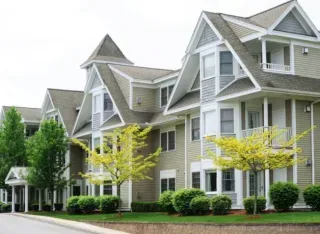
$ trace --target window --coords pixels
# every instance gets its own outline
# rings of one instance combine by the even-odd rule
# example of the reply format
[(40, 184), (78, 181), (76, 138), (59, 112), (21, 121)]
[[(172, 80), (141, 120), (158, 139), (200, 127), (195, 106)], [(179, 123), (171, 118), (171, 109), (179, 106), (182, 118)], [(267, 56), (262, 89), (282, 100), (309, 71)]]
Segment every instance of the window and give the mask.
[(104, 186), (103, 189), (103, 194), (106, 195), (112, 195), (112, 182), (110, 181), (106, 181)]
[(175, 178), (165, 178), (161, 179), (161, 187), (160, 189), (161, 193), (168, 190), (175, 191)]
[(197, 118), (193, 118), (191, 121), (191, 131), (192, 137), (191, 135), (192, 141), (197, 140), (201, 139), (200, 138), (200, 119), (198, 116)]
[(80, 186), (73, 186), (73, 196), (80, 196)]
[(104, 111), (112, 111), (113, 109), (113, 103), (111, 99), (109, 94), (108, 93), (104, 93)]
[(101, 106), (100, 108), (101, 104), (100, 106), (101, 102), (100, 95), (97, 95), (93, 97), (94, 99), (94, 101), (93, 106), (94, 104), (93, 111), (95, 113), (97, 113), (101, 111)]
[(203, 58), (203, 66), (204, 70), (203, 73), (203, 77), (206, 78), (211, 77), (215, 75), (215, 54), (213, 53), (208, 55)]
[(255, 111), (249, 111), (248, 114), (248, 128), (250, 129), (259, 127), (260, 125), (259, 112)]
[(56, 116), (55, 114), (54, 119), (56, 122), (60, 122), (57, 120), (59, 119), (57, 114)]
[(206, 191), (209, 192), (216, 192), (217, 190), (217, 175), (216, 171), (206, 171)]
[(192, 188), (196, 188), (200, 189), (200, 172), (193, 172), (192, 175)]
[(223, 170), (222, 173), (222, 191), (225, 192), (230, 192), (235, 190), (235, 182), (234, 173), (234, 169), (231, 169), (227, 170)]
[(233, 58), (231, 52), (227, 51), (223, 52), (220, 52), (220, 74), (223, 75), (233, 75)]
[(161, 107), (165, 106), (166, 105), (167, 105), (169, 98), (173, 90), (174, 86), (175, 85), (172, 85), (167, 87), (161, 88)]
[(216, 133), (216, 126), (215, 122), (216, 118), (216, 113), (214, 109), (213, 111), (209, 111), (204, 113), (204, 133), (205, 135), (209, 135), (215, 133)]
[(250, 171), (249, 178), (249, 195), (252, 196), (254, 195), (255, 191), (255, 178), (254, 174)]
[(234, 133), (234, 118), (233, 109), (221, 109), (221, 133)]
[(170, 132), (165, 132), (161, 133), (161, 143), (160, 143), (162, 150), (162, 152), (167, 151), (175, 150), (175, 131), (168, 131)]

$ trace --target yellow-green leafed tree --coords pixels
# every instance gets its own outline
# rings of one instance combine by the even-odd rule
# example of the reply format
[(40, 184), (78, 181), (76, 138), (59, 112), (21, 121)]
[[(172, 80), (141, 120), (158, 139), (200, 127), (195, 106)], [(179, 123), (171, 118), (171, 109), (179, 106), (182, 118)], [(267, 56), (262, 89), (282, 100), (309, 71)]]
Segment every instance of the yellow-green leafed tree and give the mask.
[[(151, 127), (142, 129), (136, 124), (120, 129), (115, 129), (111, 134), (104, 138), (104, 142), (102, 147), (103, 151), (97, 150), (98, 149), (91, 150), (82, 142), (77, 139), (71, 140), (86, 151), (89, 155), (87, 161), (95, 167), (99, 167), (102, 166), (104, 173), (98, 175), (94, 173), (90, 173), (82, 174), (82, 176), (89, 179), (91, 183), (98, 185), (105, 184), (108, 180), (117, 187), (117, 194), (120, 198), (121, 192), (121, 185), (126, 181), (137, 181), (146, 179), (150, 180), (152, 179), (148, 174), (151, 168), (155, 167), (158, 160), (158, 157), (161, 152), (161, 148), (158, 148), (156, 151), (144, 156), (141, 152), (147, 145), (146, 140), (151, 129)], [(120, 215), (120, 201), (118, 205)]]
[[(280, 130), (276, 127), (271, 128), (267, 128), (263, 131), (254, 133), (250, 136), (240, 139), (228, 137), (215, 138), (213, 137), (207, 137), (206, 140), (215, 144), (224, 152), (225, 156), (219, 156), (214, 152), (207, 150), (208, 156), (213, 159), (214, 164), (221, 170), (226, 169), (233, 168), (244, 171), (252, 171), (255, 179), (254, 188), (254, 195), (255, 199), (254, 204), (254, 215), (257, 211), (257, 177), (258, 173), (269, 169), (271, 170), (281, 168), (286, 168), (302, 162), (306, 159), (298, 154), (302, 153), (302, 149), (296, 146), (296, 142), (309, 133), (310, 129), (302, 133), (292, 137), (288, 140), (284, 140), (283, 136), (287, 134), (285, 130)], [(271, 146), (277, 145), (276, 149)]]

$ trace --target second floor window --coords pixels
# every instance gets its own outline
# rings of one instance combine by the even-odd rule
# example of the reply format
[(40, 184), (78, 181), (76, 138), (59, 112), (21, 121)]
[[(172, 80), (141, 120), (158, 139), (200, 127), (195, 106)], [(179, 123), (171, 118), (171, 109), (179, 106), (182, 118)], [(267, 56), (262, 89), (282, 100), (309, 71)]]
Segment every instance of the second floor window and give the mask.
[(175, 85), (172, 85), (167, 87), (161, 88), (161, 107), (166, 106), (168, 102), (170, 96), (173, 90), (174, 86)]
[(214, 54), (210, 54), (204, 57), (203, 58), (203, 78), (207, 78), (210, 77), (215, 76), (215, 54), (213, 53)]
[(161, 133), (160, 142), (161, 140), (160, 146), (161, 144), (162, 152), (168, 151), (175, 150), (175, 131), (168, 131), (170, 132), (165, 132)]
[(97, 95), (93, 97), (93, 113), (99, 113), (101, 110), (101, 100), (100, 95)]
[(197, 140), (201, 139), (200, 138), (200, 119), (199, 117), (197, 118), (193, 118), (191, 121), (191, 128), (192, 128), (191, 132), (192, 136), (190, 137), (192, 137), (192, 141)]
[(234, 118), (233, 109), (221, 109), (221, 133), (234, 133)]
[(111, 99), (109, 94), (108, 93), (104, 93), (104, 111), (112, 111), (113, 109), (113, 103)]
[(212, 111), (205, 112), (203, 117), (204, 119), (204, 135), (211, 135), (216, 133), (216, 111), (214, 110), (210, 110)]
[(231, 52), (227, 51), (223, 51), (225, 52), (220, 52), (220, 74), (223, 75), (233, 75), (233, 58)]

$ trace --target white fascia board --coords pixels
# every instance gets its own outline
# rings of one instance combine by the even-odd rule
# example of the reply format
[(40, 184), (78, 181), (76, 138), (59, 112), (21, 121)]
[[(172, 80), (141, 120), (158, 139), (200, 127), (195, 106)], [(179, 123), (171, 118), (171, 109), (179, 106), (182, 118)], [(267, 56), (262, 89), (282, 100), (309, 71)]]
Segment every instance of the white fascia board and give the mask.
[(79, 138), (85, 136), (93, 134), (92, 133), (92, 131), (88, 131), (86, 132), (82, 132), (84, 133), (72, 135), (73, 138)]
[(215, 47), (223, 44), (224, 42), (220, 40), (217, 41), (213, 42), (212, 42), (198, 48), (194, 50), (193, 50), (191, 54), (193, 55), (199, 53), (203, 52), (201, 51), (206, 51), (210, 49), (214, 49)]
[(294, 90), (286, 89), (276, 88), (264, 87), (260, 90), (266, 92), (282, 93), (287, 94), (292, 94), (300, 96), (305, 96), (316, 97), (320, 97), (320, 92), (312, 92), (304, 91)]
[(203, 17), (203, 18), (206, 22), (211, 28), (219, 39), (220, 40), (222, 41), (223, 39), (222, 35), (220, 33), (213, 24), (204, 12)]
[[(41, 110), (41, 114), (44, 115), (45, 113), (44, 114), (44, 109), (47, 103), (48, 103), (48, 99), (49, 91), (47, 88), (46, 92), (45, 97), (42, 103)], [(53, 107), (53, 104), (51, 99), (51, 97), (49, 101), (51, 101)]]
[(158, 83), (171, 79), (175, 78), (179, 75), (180, 71), (176, 71), (176, 72), (170, 74), (162, 77), (156, 78), (154, 81), (153, 79), (153, 83)]
[(126, 125), (123, 121), (122, 123), (108, 126), (109, 127), (100, 128), (100, 131), (104, 131), (109, 130), (116, 128), (125, 126)]
[(188, 45), (186, 50), (185, 52), (186, 54), (190, 53), (190, 52), (192, 48), (193, 46), (194, 48), (195, 41), (198, 41), (200, 37), (199, 32), (200, 31), (202, 32), (205, 25), (205, 24), (201, 23), (203, 22), (203, 18), (204, 12), (201, 13), (196, 26), (194, 30)]
[(253, 24), (247, 23), (245, 22), (234, 18), (226, 15), (222, 15), (222, 18), (227, 21), (233, 23), (247, 28), (261, 33), (267, 33), (267, 29), (262, 27), (257, 26)]
[(93, 70), (95, 69), (91, 69), (90, 72), (90, 73), (88, 77), (84, 90), (84, 93), (86, 93), (90, 91), (90, 87), (91, 87), (93, 80), (92, 81), (93, 74)]
[(200, 107), (200, 103), (194, 103), (196, 104), (192, 104), (184, 107), (178, 108), (174, 110), (165, 111), (163, 114), (166, 115), (174, 114), (182, 111), (190, 110), (194, 108)]
[(64, 127), (66, 131), (65, 131), (67, 135), (68, 138), (69, 136), (69, 134), (65, 124), (62, 117), (60, 110), (58, 108), (58, 114)]
[(162, 125), (167, 124), (178, 121), (180, 122), (183, 118), (179, 117), (178, 117), (175, 119), (164, 121), (152, 123), (148, 123), (149, 126), (153, 126), (153, 127)]
[(126, 63), (122, 63), (110, 61), (98, 60), (92, 60), (80, 66), (81, 69), (85, 68), (95, 63), (106, 64), (124, 65), (133, 65), (133, 63), (130, 64)]
[(82, 101), (81, 106), (76, 119), (75, 123), (73, 127), (73, 129), (71, 133), (72, 136), (75, 132), (75, 130), (77, 126), (77, 124), (82, 113), (84, 104), (87, 97), (87, 93), (85, 93), (85, 94)]
[(219, 102), (234, 98), (240, 97), (246, 95), (256, 93), (261, 91), (261, 88), (256, 88), (252, 89), (245, 91), (228, 95), (221, 97), (216, 98), (216, 101)]
[(117, 69), (111, 65), (109, 65), (109, 68), (113, 71), (117, 73), (123, 77), (127, 79), (131, 82), (135, 79), (131, 77), (125, 73)]
[(243, 43), (259, 38), (268, 34), (264, 33), (257, 32), (259, 33), (254, 33), (247, 36), (245, 36), (241, 38), (240, 39), (241, 42)]
[(313, 42), (319, 42), (319, 39), (316, 38), (311, 36), (300, 35), (291, 33), (277, 31), (273, 31), (267, 34), (269, 35), (273, 35), (278, 36), (291, 38), (301, 40)]

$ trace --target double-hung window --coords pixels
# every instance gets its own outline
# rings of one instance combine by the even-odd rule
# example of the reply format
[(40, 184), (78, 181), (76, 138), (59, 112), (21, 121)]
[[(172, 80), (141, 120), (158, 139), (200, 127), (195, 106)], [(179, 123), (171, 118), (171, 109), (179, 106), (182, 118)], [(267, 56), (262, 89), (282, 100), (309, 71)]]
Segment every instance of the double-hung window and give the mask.
[(161, 88), (161, 107), (166, 106), (168, 102), (170, 96), (173, 90), (174, 86), (175, 85), (172, 85), (167, 87)]
[(216, 133), (216, 112), (215, 110), (211, 110), (211, 111), (204, 112), (204, 117), (203, 115), (204, 121), (203, 129), (204, 135), (211, 135)]
[(104, 93), (104, 111), (112, 111), (113, 109), (113, 103), (111, 99), (109, 94), (108, 93)]
[(192, 137), (191, 135), (192, 141), (199, 140), (200, 138), (200, 118), (199, 117), (191, 119), (191, 131)]
[(234, 133), (234, 114), (233, 109), (221, 109), (221, 120), (220, 118), (221, 124), (221, 133)]
[(101, 110), (101, 99), (100, 95), (97, 95), (93, 96), (93, 103), (94, 101), (93, 106), (93, 113), (99, 113)]
[(207, 171), (205, 172), (206, 176), (205, 186), (206, 188), (206, 192), (216, 192), (217, 190), (217, 172), (215, 171)]
[(161, 193), (168, 190), (175, 191), (175, 178), (162, 178), (161, 181), (161, 189), (160, 187)]
[(162, 150), (162, 152), (168, 151), (175, 150), (175, 131), (170, 131), (166, 132), (162, 132), (160, 138), (161, 143), (160, 143)]
[(112, 195), (112, 181), (106, 181), (103, 188), (103, 194), (106, 195)]
[(203, 77), (206, 78), (215, 76), (215, 54), (213, 53), (208, 55), (207, 55), (203, 57)]
[(196, 188), (200, 189), (200, 172), (193, 172), (192, 175), (192, 188)]
[(220, 74), (223, 75), (233, 75), (233, 58), (231, 52), (227, 51), (223, 51), (225, 52), (220, 52)]
[(235, 190), (235, 184), (234, 169), (230, 169), (228, 170), (223, 170), (222, 173), (222, 191), (225, 192), (231, 192)]

